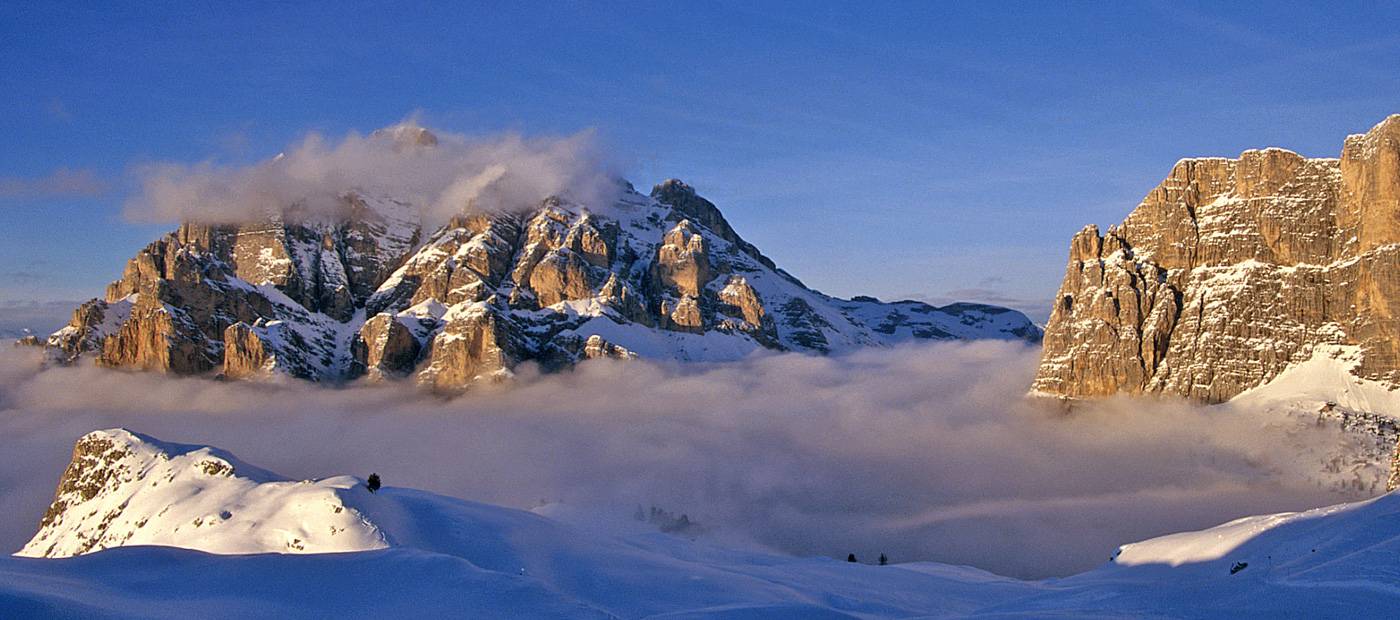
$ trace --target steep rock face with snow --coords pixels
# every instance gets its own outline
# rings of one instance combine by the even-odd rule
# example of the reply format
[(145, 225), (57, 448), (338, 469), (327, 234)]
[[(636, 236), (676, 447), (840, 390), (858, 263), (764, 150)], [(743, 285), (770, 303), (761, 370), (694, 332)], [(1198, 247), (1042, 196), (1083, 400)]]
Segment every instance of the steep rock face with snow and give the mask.
[[(553, 197), (526, 212), (463, 212), (435, 230), (424, 230), (415, 206), (367, 188), (346, 188), (339, 214), (309, 214), (295, 204), (252, 225), (187, 224), (139, 252), (103, 298), (82, 305), (69, 325), (48, 338), (49, 359), (67, 364), (89, 356), (104, 366), (242, 378), (284, 375), (316, 381), (407, 378), (434, 389), (451, 391), (510, 376), (515, 365), (531, 360), (552, 371), (591, 357), (724, 360), (762, 349), (825, 353), (925, 339), (1040, 339), (1039, 329), (1017, 311), (975, 304), (955, 304), (941, 308), (918, 302), (883, 303), (872, 298), (836, 299), (809, 289), (741, 238), (715, 206), (682, 182), (671, 179), (644, 196), (620, 181), (615, 202), (593, 206)], [(379, 134), (408, 148), (434, 148), (430, 133), (401, 129)]]
[(1340, 159), (1309, 159), (1279, 148), (1244, 152), (1238, 159), (1213, 158), (1180, 160), (1165, 180), (1122, 223), (1103, 234), (1094, 226), (1086, 227), (1071, 240), (1069, 264), (1045, 333), (1043, 358), (1032, 389), (1038, 393), (1066, 397), (1089, 397), (1120, 393), (1165, 393), (1216, 403), (1268, 382), (1290, 366), (1309, 360), (1317, 348), (1354, 344), (1363, 353), (1357, 376), (1400, 385), (1400, 326), (1393, 320), (1400, 308), (1400, 143), (1400, 115), (1394, 115), (1364, 134), (1347, 137)]

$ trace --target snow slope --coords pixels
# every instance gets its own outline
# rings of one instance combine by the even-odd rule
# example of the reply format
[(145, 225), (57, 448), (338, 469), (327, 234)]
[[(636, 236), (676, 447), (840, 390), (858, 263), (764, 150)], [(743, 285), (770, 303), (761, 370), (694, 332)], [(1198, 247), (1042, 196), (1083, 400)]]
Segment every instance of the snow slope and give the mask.
[(1363, 357), (1358, 346), (1321, 345), (1313, 348), (1309, 358), (1289, 366), (1270, 382), (1242, 393), (1226, 403), (1225, 407), (1272, 417), (1281, 421), (1292, 420), (1316, 426), (1330, 425), (1349, 432), (1341, 433), (1342, 443), (1331, 449), (1319, 451), (1316, 446), (1302, 444), (1289, 447), (1297, 452), (1297, 459), (1318, 459), (1332, 476), (1334, 484), (1339, 482), (1359, 491), (1381, 492), (1388, 476), (1392, 486), (1400, 482), (1400, 473), (1392, 463), (1400, 436), (1400, 392), (1381, 382), (1358, 377), (1356, 370)]
[(1242, 406), (1260, 408), (1283, 405), (1321, 405), (1329, 403), (1336, 407), (1379, 414), (1400, 420), (1400, 392), (1382, 382), (1364, 379), (1358, 376), (1356, 370), (1362, 360), (1362, 352), (1359, 346), (1330, 345), (1315, 347), (1310, 358), (1302, 362), (1291, 365), (1272, 381), (1236, 396), (1229, 402)]
[[(796, 558), (729, 548), (658, 531), (643, 521), (599, 526), (559, 505), (528, 512), (389, 486), (372, 495), (354, 478), (340, 477), (318, 482), (285, 481), (214, 449), (172, 444), (114, 429), (90, 434), (132, 454), (109, 460), (110, 450), (75, 454), (87, 472), (124, 472), (104, 481), (88, 500), (132, 516), (146, 512), (183, 515), (146, 524), (167, 534), (143, 542), (184, 546), (137, 546), (137, 535), (112, 537), (108, 549), (63, 559), (0, 557), (0, 617), (411, 617), (726, 618), (1080, 617), (1374, 617), (1399, 607), (1400, 494), (1300, 513), (1245, 518), (1200, 532), (1177, 534), (1123, 546), (1104, 567), (1071, 577), (1029, 583), (973, 569), (925, 562), (876, 566), (819, 558)], [(335, 524), (334, 516), (354, 511), (362, 527), (332, 554), (267, 543), (263, 533)], [(224, 510), (234, 515), (215, 527), (169, 529), (192, 514)], [(95, 504), (65, 502), (65, 525), (86, 524)], [(68, 526), (57, 541), (91, 538), (93, 531)], [(115, 534), (129, 525), (119, 517), (107, 530)], [(231, 526), (241, 518), (245, 535), (230, 534)], [(329, 504), (344, 506), (345, 513), (317, 509)]]
[(358, 480), (345, 475), (320, 481), (290, 481), (247, 464), (222, 451), (212, 448), (168, 443), (120, 429), (91, 432), (76, 443), (73, 461), (61, 480), (58, 493), (37, 534), (17, 555), (36, 557), (66, 557), (123, 545), (158, 545), (190, 548), (216, 553), (322, 552), (359, 551), (386, 547), (384, 535), (353, 506), (370, 494)]
[(1370, 500), (1296, 513), (1249, 517), (1197, 532), (1174, 534), (1120, 547), (1114, 562), (1095, 570), (1051, 583), (1052, 591), (983, 611), (1014, 610), (1016, 614), (1032, 615), (1069, 610), (1080, 612), (1109, 610), (1121, 616), (1304, 618), (1375, 618), (1393, 616), (1400, 605), (1400, 566), (1393, 561), (1400, 549), (1400, 496), (1393, 493)]

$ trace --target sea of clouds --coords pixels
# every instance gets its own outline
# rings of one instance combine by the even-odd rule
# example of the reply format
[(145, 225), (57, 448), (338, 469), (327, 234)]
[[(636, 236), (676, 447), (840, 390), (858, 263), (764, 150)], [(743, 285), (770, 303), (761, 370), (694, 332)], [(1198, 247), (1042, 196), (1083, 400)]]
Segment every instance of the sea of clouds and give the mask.
[(378, 472), (388, 485), (416, 487), (470, 499), (524, 508), (555, 501), (610, 518), (628, 519), (638, 506), (658, 506), (702, 522), (716, 539), (757, 545), (793, 554), (873, 557), (883, 551), (896, 561), (927, 560), (972, 565), (1021, 578), (1063, 575), (1100, 564), (1122, 543), (1173, 531), (1205, 527), (1243, 515), (1307, 508), (1361, 498), (1361, 491), (1340, 491), (1318, 478), (1321, 464), (1297, 454), (1345, 448), (1338, 432), (1287, 419), (1161, 400), (1114, 399), (1069, 413), (1024, 399), (1039, 351), (1016, 343), (978, 342), (870, 350), (839, 358), (769, 353), (726, 365), (593, 361), (561, 374), (539, 375), (524, 368), (514, 383), (448, 400), (400, 384), (333, 389), (304, 384), (250, 384), (76, 367), (39, 370), (36, 350), (4, 348), (0, 366), (0, 546), (16, 550), (33, 534), (76, 439), (90, 430), (121, 426), (171, 441), (217, 445), (252, 463), (297, 479)]

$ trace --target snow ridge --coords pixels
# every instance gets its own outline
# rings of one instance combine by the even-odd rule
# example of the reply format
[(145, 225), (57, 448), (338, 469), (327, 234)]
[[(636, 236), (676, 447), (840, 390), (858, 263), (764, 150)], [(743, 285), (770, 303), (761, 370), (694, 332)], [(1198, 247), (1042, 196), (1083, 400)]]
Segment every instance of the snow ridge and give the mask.
[(31, 557), (69, 557), (127, 545), (164, 545), (218, 553), (316, 553), (371, 550), (387, 546), (383, 534), (351, 505), (364, 491), (362, 481), (346, 476), (319, 481), (291, 481), (247, 464), (215, 448), (171, 444), (119, 428), (88, 433), (76, 443), (72, 460), (60, 481), (58, 491), (35, 536), (17, 555)]

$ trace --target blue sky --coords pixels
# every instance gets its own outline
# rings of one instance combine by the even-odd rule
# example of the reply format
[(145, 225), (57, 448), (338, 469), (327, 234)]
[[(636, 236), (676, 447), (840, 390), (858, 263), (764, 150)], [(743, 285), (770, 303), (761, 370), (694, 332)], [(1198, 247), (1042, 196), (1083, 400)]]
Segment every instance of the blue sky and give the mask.
[(1247, 147), (1284, 146), (1310, 156), (1336, 156), (1347, 133), (1361, 132), (1400, 107), (1400, 7), (1378, 3), (1009, 3), (456, 3), (435, 8), (375, 4), (246, 4), (218, 9), (198, 3), (83, 9), (14, 2), (0, 7), (0, 203), (7, 219), (0, 235), (0, 304), (97, 297), (130, 255), (173, 224), (136, 224), (123, 219), (121, 206), (133, 190), (132, 167), (155, 161), (240, 163), (265, 158), (312, 130), (334, 136), (386, 126), (417, 112), (423, 124), (463, 133), (571, 134), (591, 127), (639, 188), (668, 177), (683, 178), (721, 206), (738, 230), (791, 272), (828, 294), (992, 301), (1022, 308), (1041, 320), (1062, 275), (1069, 235), (1087, 223), (1117, 223), (1184, 155), (1236, 155)]

